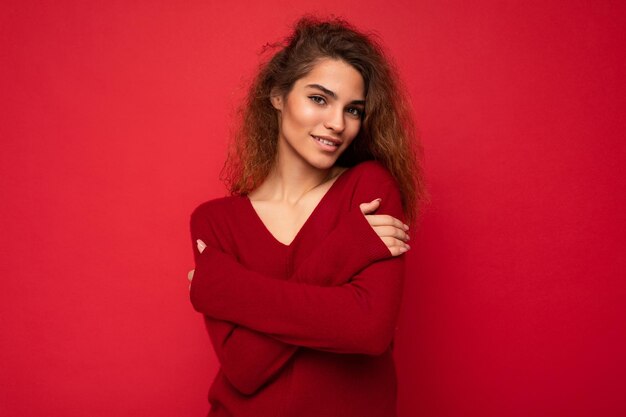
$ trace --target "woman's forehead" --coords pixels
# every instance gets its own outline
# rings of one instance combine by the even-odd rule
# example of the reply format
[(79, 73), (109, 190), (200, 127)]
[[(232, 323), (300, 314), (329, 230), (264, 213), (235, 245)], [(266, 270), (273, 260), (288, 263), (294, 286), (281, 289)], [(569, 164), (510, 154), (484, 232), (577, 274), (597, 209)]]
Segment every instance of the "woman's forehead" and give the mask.
[(336, 99), (344, 101), (357, 101), (365, 99), (364, 82), (363, 78), (357, 70), (345, 61), (333, 59), (324, 59), (317, 62), (310, 72), (295, 82), (297, 87), (303, 89), (319, 90)]

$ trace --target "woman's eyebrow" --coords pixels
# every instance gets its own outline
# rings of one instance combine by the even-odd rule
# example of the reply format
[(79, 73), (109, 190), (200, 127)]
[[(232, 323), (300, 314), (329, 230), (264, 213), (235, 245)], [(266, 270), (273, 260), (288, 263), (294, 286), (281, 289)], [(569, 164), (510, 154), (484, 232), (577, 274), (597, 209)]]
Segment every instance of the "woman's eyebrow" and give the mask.
[[(332, 98), (337, 99), (337, 97), (336, 93), (319, 84), (309, 84), (304, 87), (309, 87), (317, 89), (332, 97)], [(365, 100), (354, 100), (349, 103), (351, 104), (360, 104), (364, 105), (365, 104)]]

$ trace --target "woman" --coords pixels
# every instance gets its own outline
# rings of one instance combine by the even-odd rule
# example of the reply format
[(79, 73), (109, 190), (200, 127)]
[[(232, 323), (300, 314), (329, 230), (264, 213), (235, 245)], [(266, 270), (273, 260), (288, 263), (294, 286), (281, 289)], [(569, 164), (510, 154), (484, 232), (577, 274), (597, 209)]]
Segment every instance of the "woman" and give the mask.
[(409, 248), (408, 226), (425, 196), (410, 112), (394, 70), (378, 44), (340, 19), (325, 21), (306, 16), (297, 22), (293, 33), (267, 63), (263, 64), (243, 105), (241, 125), (227, 162), (231, 195), (204, 202), (191, 215), (191, 231), (196, 269), (190, 273), (190, 298), (195, 309), (204, 314), (205, 323), (221, 367), (209, 391), (210, 416), (329, 416), (395, 416), (396, 377), (391, 348), (404, 285), (404, 254)]

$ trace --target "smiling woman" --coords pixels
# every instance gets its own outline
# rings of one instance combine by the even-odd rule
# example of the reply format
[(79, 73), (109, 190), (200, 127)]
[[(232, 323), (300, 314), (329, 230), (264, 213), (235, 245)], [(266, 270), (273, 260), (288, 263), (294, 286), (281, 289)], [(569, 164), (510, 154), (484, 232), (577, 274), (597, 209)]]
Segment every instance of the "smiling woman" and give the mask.
[(393, 417), (396, 413), (396, 377), (392, 351), (394, 334), (404, 284), (404, 253), (410, 249), (408, 229), (426, 195), (420, 162), (421, 149), (414, 135), (410, 109), (392, 66), (377, 43), (341, 19), (321, 20), (304, 16), (284, 43), (274, 45), (279, 50), (262, 66), (241, 109), (241, 123), (225, 166), (231, 195), (207, 201), (196, 208), (191, 217), (191, 234), (196, 270), (189, 275), (191, 305), (202, 315), (221, 368), (209, 391), (210, 416), (354, 416)]

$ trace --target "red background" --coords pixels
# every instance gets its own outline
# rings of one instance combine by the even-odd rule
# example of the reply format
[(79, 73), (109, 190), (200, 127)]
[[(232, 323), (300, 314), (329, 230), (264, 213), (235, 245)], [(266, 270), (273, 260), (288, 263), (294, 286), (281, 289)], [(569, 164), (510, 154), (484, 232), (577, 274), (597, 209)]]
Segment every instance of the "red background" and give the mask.
[(418, 233), (414, 231), (407, 284), (397, 341), (400, 416), (626, 416), (625, 179), (617, 174), (625, 160), (624, 5), (616, 1), (419, 1), (415, 2), (319, 1), (313, 10), (306, 1), (265, 2), (167, 1), (3, 2), (0, 19), (2, 109), (0, 113), (1, 265), (0, 415), (5, 416), (201, 416), (207, 412), (206, 392), (218, 366), (200, 316), (189, 304), (186, 272), (193, 266), (187, 219), (196, 204), (226, 192), (217, 178), (225, 155), (231, 112), (256, 66), (261, 46), (287, 33), (289, 24), (304, 11), (332, 12), (380, 35), (398, 64), (412, 97), (426, 152), (426, 167), (432, 200)]

